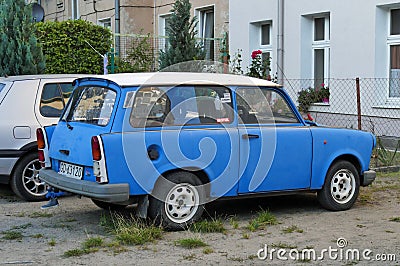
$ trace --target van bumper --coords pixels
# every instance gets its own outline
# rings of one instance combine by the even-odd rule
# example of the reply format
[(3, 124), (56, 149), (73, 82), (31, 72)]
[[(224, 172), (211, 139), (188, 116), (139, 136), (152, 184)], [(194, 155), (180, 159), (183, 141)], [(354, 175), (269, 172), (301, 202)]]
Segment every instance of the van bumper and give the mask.
[(372, 170), (368, 170), (363, 173), (363, 181), (362, 186), (367, 186), (371, 184), (376, 178), (376, 172)]
[(60, 174), (55, 171), (51, 169), (41, 169), (39, 172), (40, 179), (49, 185), (58, 189), (80, 195), (106, 202), (114, 203), (123, 202), (129, 200), (129, 184), (125, 183), (121, 184), (101, 184), (94, 182), (70, 178)]

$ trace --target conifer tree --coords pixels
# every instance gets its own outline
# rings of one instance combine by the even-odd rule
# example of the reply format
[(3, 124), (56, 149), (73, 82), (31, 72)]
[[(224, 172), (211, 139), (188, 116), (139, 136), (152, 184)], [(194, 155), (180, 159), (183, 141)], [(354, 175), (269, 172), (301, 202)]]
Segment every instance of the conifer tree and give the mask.
[(186, 61), (197, 60), (203, 60), (205, 56), (204, 52), (200, 44), (198, 44), (196, 40), (197, 30), (196, 31), (197, 23), (197, 18), (195, 17), (191, 18), (190, 12), (191, 8), (191, 3), (187, 0), (176, 0), (171, 11), (172, 13), (169, 19), (169, 24), (166, 29), (166, 34), (168, 38), (169, 45), (167, 50), (160, 53), (160, 69), (163, 69), (169, 66)]
[(44, 57), (40, 46), (35, 35), (35, 31), (31, 5), (26, 5), (25, 0), (0, 0), (0, 76), (10, 75), (36, 74), (43, 73), (45, 66)]

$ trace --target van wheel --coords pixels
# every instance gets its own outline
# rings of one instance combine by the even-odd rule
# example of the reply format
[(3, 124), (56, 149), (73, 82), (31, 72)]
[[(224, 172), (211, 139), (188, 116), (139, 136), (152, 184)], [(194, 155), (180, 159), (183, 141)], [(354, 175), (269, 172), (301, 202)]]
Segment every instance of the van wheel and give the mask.
[(325, 182), (322, 190), (318, 191), (317, 198), (321, 205), (325, 208), (329, 210), (336, 211), (340, 211), (350, 209), (354, 204), (357, 198), (359, 193), (360, 181), (359, 175), (354, 165), (347, 161), (338, 161), (330, 167), (326, 176)]
[(191, 224), (200, 218), (203, 212), (203, 206), (205, 199), (205, 191), (202, 183), (195, 174), (187, 172), (177, 172), (169, 175), (165, 178), (161, 177), (156, 183), (154, 190), (149, 200), (148, 216), (158, 225), (162, 226), (168, 230), (181, 230), (186, 228)]
[(38, 158), (36, 153), (30, 153), (23, 157), (17, 164), (15, 168), (11, 177), (10, 184), (13, 191), (16, 195), (25, 200), (30, 201), (38, 201), (45, 200), (45, 196), (47, 193), (47, 186), (44, 182), (39, 179), (38, 173), (41, 168)]
[(92, 202), (98, 207), (102, 209), (107, 210), (117, 211), (125, 209), (127, 206), (128, 205), (123, 205), (115, 204), (107, 202), (100, 201), (98, 200), (92, 199)]

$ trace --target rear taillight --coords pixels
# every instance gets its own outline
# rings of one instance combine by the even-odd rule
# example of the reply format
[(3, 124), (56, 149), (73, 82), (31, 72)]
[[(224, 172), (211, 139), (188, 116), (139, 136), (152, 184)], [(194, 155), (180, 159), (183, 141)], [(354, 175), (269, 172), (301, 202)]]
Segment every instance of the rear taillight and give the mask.
[(37, 141), (38, 149), (44, 149), (46, 147), (45, 142), (44, 134), (42, 128), (38, 128), (36, 131)]
[(44, 167), (44, 163), (45, 159), (44, 151), (42, 150), (38, 150), (38, 157), (40, 164), (41, 162), (42, 167)]
[(101, 160), (102, 156), (101, 155), (101, 151), (100, 144), (99, 140), (97, 136), (93, 136), (91, 140), (92, 152), (92, 157), (94, 161), (98, 161)]
[(96, 179), (96, 182), (101, 183), (108, 183), (108, 180), (106, 166), (104, 155), (102, 140), (101, 140), (100, 136), (93, 136), (91, 140), (92, 151), (93, 163), (93, 173)]
[(36, 131), (37, 140), (38, 150), (38, 158), (42, 168), (49, 167), (51, 167), (50, 159), (48, 153), (47, 141), (46, 136), (44, 129), (40, 128), (39, 127)]

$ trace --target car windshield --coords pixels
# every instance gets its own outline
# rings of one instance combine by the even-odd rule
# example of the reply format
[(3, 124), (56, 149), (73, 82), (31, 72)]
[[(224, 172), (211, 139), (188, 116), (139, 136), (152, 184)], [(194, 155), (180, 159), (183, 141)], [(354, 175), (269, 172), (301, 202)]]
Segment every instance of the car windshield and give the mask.
[(106, 126), (109, 122), (114, 107), (116, 96), (116, 92), (110, 89), (102, 87), (95, 87), (80, 87), (74, 90), (72, 97), (68, 104), (65, 112), (62, 119), (68, 122), (79, 122), (97, 125), (102, 126)]

